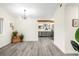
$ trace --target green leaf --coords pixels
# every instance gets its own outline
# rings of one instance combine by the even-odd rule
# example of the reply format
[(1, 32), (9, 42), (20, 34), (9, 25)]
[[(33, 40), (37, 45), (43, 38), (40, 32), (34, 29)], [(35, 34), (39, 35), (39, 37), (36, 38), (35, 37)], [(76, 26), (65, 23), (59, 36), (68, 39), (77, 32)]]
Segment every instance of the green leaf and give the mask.
[(76, 31), (75, 36), (76, 41), (79, 42), (79, 27)]

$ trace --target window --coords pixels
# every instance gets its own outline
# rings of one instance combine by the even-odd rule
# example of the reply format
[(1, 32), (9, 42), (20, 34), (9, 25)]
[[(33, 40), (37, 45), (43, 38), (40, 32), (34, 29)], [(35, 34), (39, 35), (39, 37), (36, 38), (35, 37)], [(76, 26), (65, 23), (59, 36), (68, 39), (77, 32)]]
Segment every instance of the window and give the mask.
[(3, 18), (0, 18), (0, 34), (2, 34), (3, 30)]

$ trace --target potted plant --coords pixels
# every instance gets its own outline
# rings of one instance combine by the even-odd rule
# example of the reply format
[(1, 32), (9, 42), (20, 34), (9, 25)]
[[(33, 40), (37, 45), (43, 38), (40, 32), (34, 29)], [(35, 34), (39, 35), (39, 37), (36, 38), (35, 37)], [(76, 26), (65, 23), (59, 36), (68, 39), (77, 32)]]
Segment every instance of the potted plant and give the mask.
[(17, 39), (17, 35), (18, 33), (19, 32), (15, 31), (13, 32), (12, 33), (12, 44), (15, 38), (16, 39)]
[(15, 30), (12, 34), (12, 36), (17, 36), (18, 32), (16, 31)]
[(79, 41), (79, 28), (78, 28), (75, 33), (75, 38), (78, 43)]
[(23, 41), (24, 37), (24, 35), (22, 34), (20, 35), (21, 43)]

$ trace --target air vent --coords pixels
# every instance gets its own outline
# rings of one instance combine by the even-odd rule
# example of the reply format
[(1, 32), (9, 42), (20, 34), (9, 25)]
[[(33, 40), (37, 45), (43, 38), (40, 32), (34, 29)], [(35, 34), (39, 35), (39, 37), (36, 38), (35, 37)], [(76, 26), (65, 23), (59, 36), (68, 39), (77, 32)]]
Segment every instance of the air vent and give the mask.
[(62, 7), (62, 3), (61, 2), (60, 7)]

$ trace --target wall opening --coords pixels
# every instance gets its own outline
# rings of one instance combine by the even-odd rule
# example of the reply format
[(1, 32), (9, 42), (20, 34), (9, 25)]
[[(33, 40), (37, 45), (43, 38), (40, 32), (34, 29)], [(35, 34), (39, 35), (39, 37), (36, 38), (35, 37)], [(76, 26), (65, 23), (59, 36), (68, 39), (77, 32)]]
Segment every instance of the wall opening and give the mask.
[(40, 20), (36, 21), (38, 22), (38, 38), (42, 38), (55, 40), (54, 39), (54, 21), (50, 20)]

